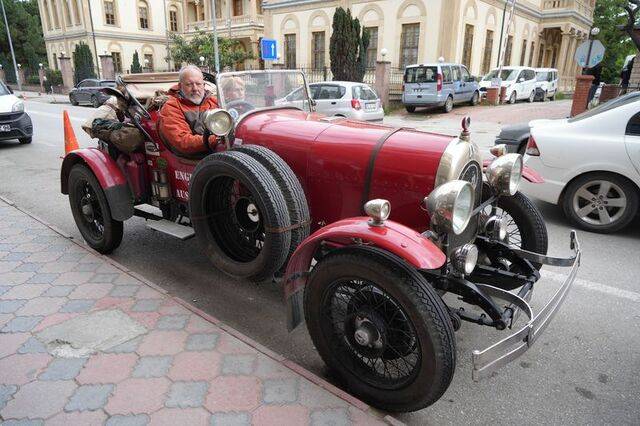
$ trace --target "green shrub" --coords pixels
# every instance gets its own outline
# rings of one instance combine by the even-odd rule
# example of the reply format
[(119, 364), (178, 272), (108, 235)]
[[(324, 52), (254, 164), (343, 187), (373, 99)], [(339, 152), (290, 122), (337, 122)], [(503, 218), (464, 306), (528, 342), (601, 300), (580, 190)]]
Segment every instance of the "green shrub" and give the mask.
[(28, 85), (38, 85), (40, 84), (39, 75), (35, 75), (31, 74), (33, 75), (29, 75), (26, 80)]

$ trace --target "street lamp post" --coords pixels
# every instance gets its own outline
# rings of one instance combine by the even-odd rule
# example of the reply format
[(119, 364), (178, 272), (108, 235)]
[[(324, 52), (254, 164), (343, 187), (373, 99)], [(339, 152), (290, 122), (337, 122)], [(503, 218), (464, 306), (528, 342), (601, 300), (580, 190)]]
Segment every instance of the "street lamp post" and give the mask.
[(12, 41), (5, 10), (3, 0), (0, 0), (0, 6), (2, 7), (2, 11), (8, 38), (8, 40), (13, 62), (15, 74), (18, 86), (18, 90), (22, 91), (22, 85), (20, 79), (18, 75), (18, 68), (12, 43)]

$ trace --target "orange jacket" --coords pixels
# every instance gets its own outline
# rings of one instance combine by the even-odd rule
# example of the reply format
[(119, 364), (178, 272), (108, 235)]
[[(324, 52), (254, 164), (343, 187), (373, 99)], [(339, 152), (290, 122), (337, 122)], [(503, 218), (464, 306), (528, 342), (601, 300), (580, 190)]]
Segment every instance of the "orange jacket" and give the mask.
[[(163, 140), (178, 152), (184, 154), (196, 154), (209, 151), (203, 142), (204, 125), (202, 120), (204, 112), (208, 110), (218, 108), (218, 104), (216, 98), (207, 90), (200, 105), (196, 105), (181, 95), (178, 85), (174, 85), (168, 92), (169, 98), (160, 110), (160, 116), (158, 124), (158, 130)], [(216, 137), (213, 135), (209, 137), (209, 143), (212, 147), (216, 142)]]

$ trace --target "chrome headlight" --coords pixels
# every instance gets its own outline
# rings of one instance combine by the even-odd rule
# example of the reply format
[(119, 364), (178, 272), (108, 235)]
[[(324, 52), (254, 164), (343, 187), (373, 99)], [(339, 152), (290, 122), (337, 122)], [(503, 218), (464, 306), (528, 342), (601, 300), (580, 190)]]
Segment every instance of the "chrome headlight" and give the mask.
[(226, 110), (222, 109), (215, 109), (204, 112), (203, 116), (203, 120), (204, 124), (211, 133), (217, 136), (224, 136), (228, 135), (231, 131), (233, 127), (233, 120), (230, 114)]
[(12, 107), (12, 112), (24, 112), (24, 103), (23, 101), (19, 101), (15, 103), (14, 103)]
[(507, 236), (507, 231), (508, 221), (507, 216), (490, 216), (486, 221), (484, 226), (485, 234), (491, 238), (495, 240), (504, 241)]
[(469, 243), (457, 248), (453, 254), (451, 259), (453, 267), (460, 273), (467, 275), (472, 273), (476, 266), (478, 259), (478, 249), (476, 245)]
[(462, 233), (467, 226), (471, 218), (474, 207), (474, 193), (473, 188), (469, 182), (460, 180), (454, 180), (439, 186), (430, 193), (424, 200), (425, 206), (431, 217), (431, 224), (436, 232), (448, 232), (452, 231), (456, 234)]
[(488, 182), (499, 195), (504, 195), (511, 196), (515, 195), (518, 190), (522, 176), (523, 163), (522, 156), (518, 154), (506, 154), (497, 158), (487, 167), (486, 174)]
[(364, 206), (364, 210), (367, 215), (371, 218), (370, 224), (374, 226), (381, 226), (385, 220), (387, 220), (390, 214), (390, 209), (391, 209), (389, 201), (382, 199), (375, 199), (367, 202)]

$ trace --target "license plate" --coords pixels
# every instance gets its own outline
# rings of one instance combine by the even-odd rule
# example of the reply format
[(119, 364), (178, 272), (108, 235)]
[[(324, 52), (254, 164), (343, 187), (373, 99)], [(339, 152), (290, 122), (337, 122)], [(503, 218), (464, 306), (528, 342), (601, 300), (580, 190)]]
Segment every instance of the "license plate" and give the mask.
[(368, 111), (374, 111), (376, 109), (376, 105), (375, 103), (365, 104), (365, 110)]
[(0, 125), (0, 132), (7, 132), (11, 131), (11, 129), (10, 125)]

